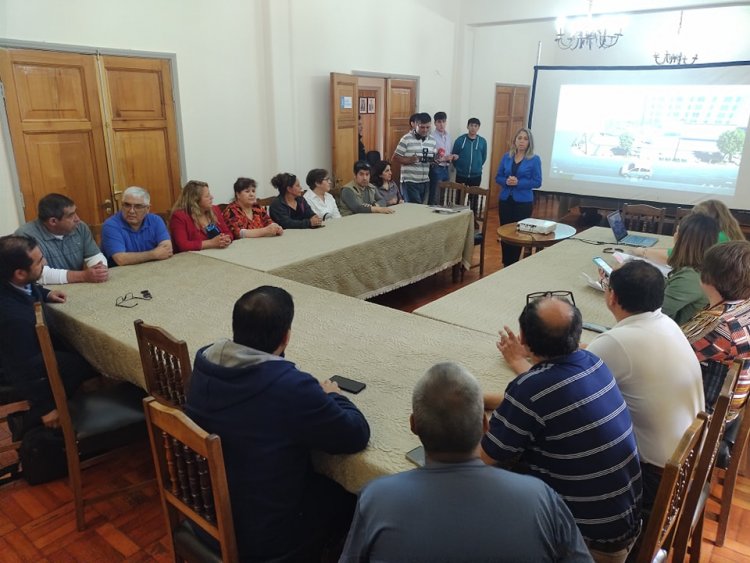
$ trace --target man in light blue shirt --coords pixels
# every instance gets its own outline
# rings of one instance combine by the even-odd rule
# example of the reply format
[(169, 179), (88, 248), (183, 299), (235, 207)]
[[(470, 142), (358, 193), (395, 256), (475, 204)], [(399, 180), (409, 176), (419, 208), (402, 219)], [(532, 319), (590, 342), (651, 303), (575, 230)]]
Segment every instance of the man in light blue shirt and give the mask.
[(149, 213), (150, 205), (150, 194), (142, 188), (133, 186), (126, 189), (123, 194), (121, 211), (104, 222), (102, 229), (102, 246), (104, 254), (111, 265), (127, 265), (166, 259), (173, 255), (171, 239), (164, 222), (158, 215)]
[(454, 562), (588, 562), (592, 560), (569, 510), (556, 493), (540, 480), (483, 464), (479, 457), (479, 441), (487, 427), (481, 390), (475, 378), (463, 368), (451, 362), (434, 365), (416, 384), (412, 400), (411, 428), (424, 445), (426, 466), (376, 480), (365, 487), (360, 496), (341, 562), (449, 561)]

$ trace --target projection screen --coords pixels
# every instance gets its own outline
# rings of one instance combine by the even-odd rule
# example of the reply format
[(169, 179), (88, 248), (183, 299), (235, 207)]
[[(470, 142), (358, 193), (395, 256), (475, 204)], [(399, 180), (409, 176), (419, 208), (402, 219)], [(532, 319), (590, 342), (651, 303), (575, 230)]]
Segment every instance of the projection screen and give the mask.
[(528, 122), (534, 136), (535, 150), (543, 162), (543, 190), (581, 195), (692, 205), (708, 198), (720, 199), (733, 209), (750, 210), (750, 143), (746, 134), (750, 120), (750, 61), (728, 63), (674, 66), (608, 67), (536, 67)]

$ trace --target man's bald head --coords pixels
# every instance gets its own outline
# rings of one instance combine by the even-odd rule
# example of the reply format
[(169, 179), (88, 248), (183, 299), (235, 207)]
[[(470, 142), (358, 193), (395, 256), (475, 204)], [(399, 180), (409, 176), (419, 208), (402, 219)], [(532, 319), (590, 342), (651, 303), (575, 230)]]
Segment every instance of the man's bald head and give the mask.
[(523, 337), (530, 351), (539, 358), (549, 358), (569, 355), (578, 349), (582, 328), (582, 320), (580, 312), (573, 304), (565, 300), (554, 297), (543, 297), (527, 304), (519, 318), (519, 323)]

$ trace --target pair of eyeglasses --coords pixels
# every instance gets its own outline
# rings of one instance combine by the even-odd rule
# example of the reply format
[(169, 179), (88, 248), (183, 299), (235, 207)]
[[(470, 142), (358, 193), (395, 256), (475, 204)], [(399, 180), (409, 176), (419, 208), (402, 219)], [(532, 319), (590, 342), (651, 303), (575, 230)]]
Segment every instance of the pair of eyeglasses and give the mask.
[(122, 203), (122, 209), (126, 210), (130, 210), (133, 209), (138, 211), (142, 211), (148, 207), (148, 206), (149, 205), (143, 204)]
[(119, 307), (128, 308), (132, 308), (138, 305), (137, 300), (151, 300), (152, 296), (148, 290), (144, 290), (140, 292), (140, 296), (136, 296), (131, 292), (130, 292), (123, 296), (116, 298), (115, 302), (115, 306)]
[(610, 247), (606, 247), (604, 248), (603, 248), (602, 252), (606, 254), (613, 254), (616, 252), (624, 252), (622, 248)]
[(575, 306), (575, 301), (574, 297), (573, 292), (565, 290), (555, 290), (553, 291), (544, 291), (534, 292), (526, 295), (527, 303), (528, 304), (540, 298), (553, 297), (566, 300)]

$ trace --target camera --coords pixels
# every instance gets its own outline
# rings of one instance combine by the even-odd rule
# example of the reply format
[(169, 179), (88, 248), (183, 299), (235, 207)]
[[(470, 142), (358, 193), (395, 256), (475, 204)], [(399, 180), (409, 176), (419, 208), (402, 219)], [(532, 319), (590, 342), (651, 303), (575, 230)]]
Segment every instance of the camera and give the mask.
[(430, 163), (434, 162), (435, 156), (434, 154), (430, 154), (429, 149), (425, 147), (425, 148), (422, 149), (422, 154), (420, 159), (419, 162), (424, 163)]

